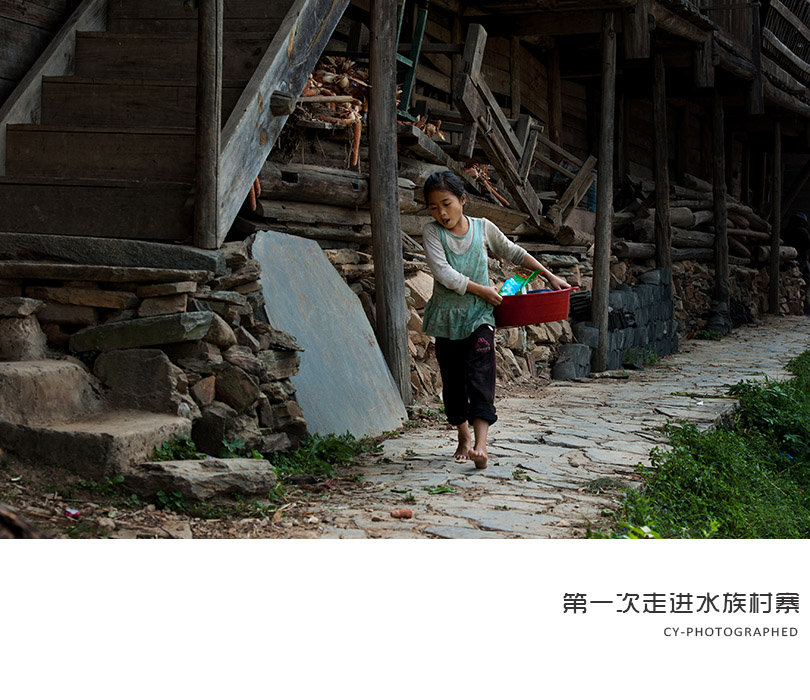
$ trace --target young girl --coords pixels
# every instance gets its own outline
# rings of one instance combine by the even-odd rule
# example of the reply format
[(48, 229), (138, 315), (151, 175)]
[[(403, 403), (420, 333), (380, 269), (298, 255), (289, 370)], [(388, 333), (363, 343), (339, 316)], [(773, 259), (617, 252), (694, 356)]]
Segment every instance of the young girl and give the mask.
[[(466, 217), (463, 212), (466, 196), (462, 179), (449, 171), (442, 171), (430, 175), (423, 188), (428, 208), (435, 221), (424, 225), (423, 240), (428, 264), (434, 278), (433, 294), (425, 309), (423, 331), (435, 338), (436, 353), (443, 384), (443, 398), (448, 422), (458, 428), (458, 445), (453, 458), (458, 462), (472, 460), (476, 468), (485, 469), (487, 465), (487, 437), (489, 426), (497, 420), (494, 404), (495, 393), (494, 308), (502, 301), (496, 287), (489, 284), (487, 248), (495, 255), (542, 274), (552, 289), (568, 288), (569, 284), (549, 271), (522, 248), (509, 240), (494, 224), (486, 219)], [(474, 445), (470, 431), (470, 424), (473, 430)]]

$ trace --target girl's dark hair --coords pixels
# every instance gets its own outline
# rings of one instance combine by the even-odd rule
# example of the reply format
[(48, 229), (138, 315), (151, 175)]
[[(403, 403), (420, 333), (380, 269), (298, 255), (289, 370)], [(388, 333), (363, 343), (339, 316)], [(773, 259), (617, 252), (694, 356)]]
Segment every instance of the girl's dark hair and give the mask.
[(424, 197), (426, 201), (431, 192), (439, 190), (449, 191), (460, 199), (466, 193), (463, 180), (451, 171), (447, 170), (434, 173), (428, 177), (423, 186)]

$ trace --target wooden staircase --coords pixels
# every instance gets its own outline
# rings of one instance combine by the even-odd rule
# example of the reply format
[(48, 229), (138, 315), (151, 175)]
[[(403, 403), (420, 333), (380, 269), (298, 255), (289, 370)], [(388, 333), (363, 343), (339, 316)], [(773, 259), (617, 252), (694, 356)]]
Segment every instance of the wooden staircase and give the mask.
[[(185, 10), (183, 0), (108, 0), (108, 32), (76, 32), (73, 76), (43, 77), (40, 124), (9, 124), (6, 133), (5, 177), (0, 178), (0, 231), (190, 242), (192, 233), (193, 186), (195, 174), (195, 111), (197, 31), (197, 11)], [(306, 5), (298, 0), (226, 0), (223, 45), (222, 124), (226, 121), (292, 7)], [(314, 67), (319, 54), (307, 57)]]

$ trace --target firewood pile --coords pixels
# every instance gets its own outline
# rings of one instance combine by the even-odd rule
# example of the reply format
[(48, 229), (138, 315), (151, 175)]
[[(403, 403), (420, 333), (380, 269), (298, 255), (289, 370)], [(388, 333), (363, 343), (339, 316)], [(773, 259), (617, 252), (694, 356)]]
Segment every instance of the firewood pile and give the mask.
[[(714, 241), (715, 237), (713, 192), (711, 184), (692, 176), (686, 175), (687, 186), (673, 185), (670, 206), (670, 216), (672, 236), (672, 261), (712, 261), (714, 257)], [(613, 246), (614, 255), (622, 259), (647, 259), (655, 257), (655, 209), (649, 206), (654, 203), (654, 183), (637, 179), (634, 183), (638, 191), (636, 199), (623, 210), (616, 213), (614, 219), (616, 233)], [(768, 262), (770, 253), (771, 226), (769, 222), (735, 198), (727, 195), (727, 230), (729, 246), (729, 261), (731, 265), (756, 267)], [(797, 250), (788, 246), (780, 246), (780, 260), (784, 262), (797, 258)]]

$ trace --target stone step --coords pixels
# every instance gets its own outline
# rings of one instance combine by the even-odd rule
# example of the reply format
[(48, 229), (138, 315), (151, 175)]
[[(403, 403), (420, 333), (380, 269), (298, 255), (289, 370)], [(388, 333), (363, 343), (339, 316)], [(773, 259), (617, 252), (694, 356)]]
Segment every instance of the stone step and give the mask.
[(190, 435), (191, 420), (177, 416), (137, 411), (108, 411), (86, 417), (79, 421), (57, 423), (47, 426), (30, 426), (0, 421), (0, 442), (7, 451), (25, 461), (61, 467), (86, 478), (96, 479), (121, 472), (131, 465), (145, 461), (163, 441), (182, 435)]
[(98, 411), (101, 405), (100, 389), (80, 363), (74, 361), (44, 359), (24, 362), (0, 362), (0, 422), (41, 426), (73, 420)]

